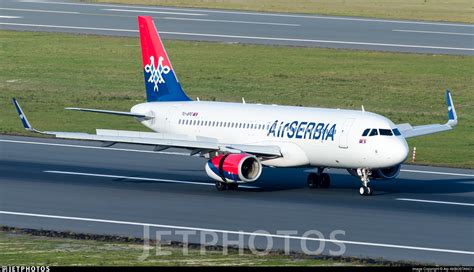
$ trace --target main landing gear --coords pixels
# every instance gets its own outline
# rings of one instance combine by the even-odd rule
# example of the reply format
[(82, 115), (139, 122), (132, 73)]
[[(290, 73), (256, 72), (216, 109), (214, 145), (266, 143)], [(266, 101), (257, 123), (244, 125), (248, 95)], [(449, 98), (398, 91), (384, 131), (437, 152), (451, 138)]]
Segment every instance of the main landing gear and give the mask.
[(357, 173), (361, 180), (362, 185), (359, 190), (359, 194), (363, 196), (365, 196), (372, 195), (373, 191), (368, 184), (369, 184), (370, 181), (369, 176), (371, 175), (371, 171), (369, 169), (365, 168), (359, 168), (358, 170), (357, 168)]
[(309, 188), (329, 188), (330, 186), (330, 177), (327, 173), (323, 173), (324, 168), (318, 168), (318, 173), (311, 173), (308, 175), (307, 182)]
[(237, 190), (238, 188), (238, 183), (228, 183), (220, 181), (216, 181), (215, 186), (218, 191), (233, 190)]

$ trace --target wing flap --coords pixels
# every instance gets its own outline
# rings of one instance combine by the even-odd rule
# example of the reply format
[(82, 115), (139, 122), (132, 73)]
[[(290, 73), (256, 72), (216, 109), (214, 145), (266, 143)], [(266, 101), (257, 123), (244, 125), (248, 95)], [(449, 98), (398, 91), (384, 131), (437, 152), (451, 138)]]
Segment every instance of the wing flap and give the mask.
[(97, 141), (109, 143), (122, 143), (157, 146), (162, 150), (169, 147), (197, 150), (196, 152), (192, 152), (191, 154), (196, 154), (204, 150), (208, 152), (214, 151), (218, 151), (234, 153), (238, 153), (242, 152), (259, 155), (268, 156), (281, 156), (281, 152), (279, 146), (265, 145), (225, 144), (219, 143), (214, 139), (210, 138), (194, 139), (190, 138), (185, 135), (175, 134), (167, 134), (148, 132), (125, 131), (115, 130), (98, 130), (97, 134), (80, 133), (70, 132), (44, 132), (58, 138)]
[(57, 138), (70, 139), (74, 139), (96, 141), (107, 142), (122, 143), (158, 146), (176, 147), (183, 148), (188, 148), (195, 149), (193, 148), (219, 150), (217, 143), (177, 139), (158, 137), (143, 137), (125, 136), (103, 135), (82, 133), (64, 132), (49, 132), (49, 134), (54, 134)]

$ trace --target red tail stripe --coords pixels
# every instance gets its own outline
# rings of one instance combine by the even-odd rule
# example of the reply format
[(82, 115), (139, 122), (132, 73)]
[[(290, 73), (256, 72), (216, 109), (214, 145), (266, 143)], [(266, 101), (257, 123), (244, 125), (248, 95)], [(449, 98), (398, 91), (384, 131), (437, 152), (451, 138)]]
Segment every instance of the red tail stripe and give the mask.
[(169, 66), (171, 70), (173, 70), (172, 66), (165, 49), (159, 36), (156, 29), (155, 25), (150, 16), (138, 16), (139, 29), (142, 52), (143, 67), (150, 63), (150, 57), (154, 55), (154, 63), (156, 67), (160, 56), (164, 58), (162, 64), (165, 66)]

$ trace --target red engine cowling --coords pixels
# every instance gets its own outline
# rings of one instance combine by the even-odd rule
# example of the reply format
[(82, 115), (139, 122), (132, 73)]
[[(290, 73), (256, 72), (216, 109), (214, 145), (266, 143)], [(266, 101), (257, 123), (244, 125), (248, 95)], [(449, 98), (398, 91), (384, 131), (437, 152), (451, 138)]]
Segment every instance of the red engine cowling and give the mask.
[(244, 154), (224, 154), (214, 157), (207, 162), (205, 169), (208, 176), (218, 181), (231, 182), (239, 182), (243, 183), (248, 182), (252, 182), (256, 180), (260, 177), (262, 170), (262, 166), (259, 160), (255, 156), (248, 154), (242, 153)]

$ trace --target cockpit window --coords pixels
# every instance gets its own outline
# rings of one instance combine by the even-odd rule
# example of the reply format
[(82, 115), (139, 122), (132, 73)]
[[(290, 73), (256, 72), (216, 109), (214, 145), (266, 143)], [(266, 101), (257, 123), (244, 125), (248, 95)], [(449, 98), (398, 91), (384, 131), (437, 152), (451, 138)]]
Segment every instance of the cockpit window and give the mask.
[(391, 130), (389, 129), (379, 129), (379, 131), (380, 135), (385, 136), (392, 136), (393, 134)]
[(396, 136), (400, 136), (401, 135), (400, 131), (396, 128), (394, 129), (393, 130), (393, 134)]
[(378, 130), (376, 129), (372, 129), (369, 135), (370, 136), (374, 136), (378, 135)]
[(371, 129), (368, 129), (364, 130), (364, 131), (362, 135), (363, 136), (367, 136), (370, 130)]

